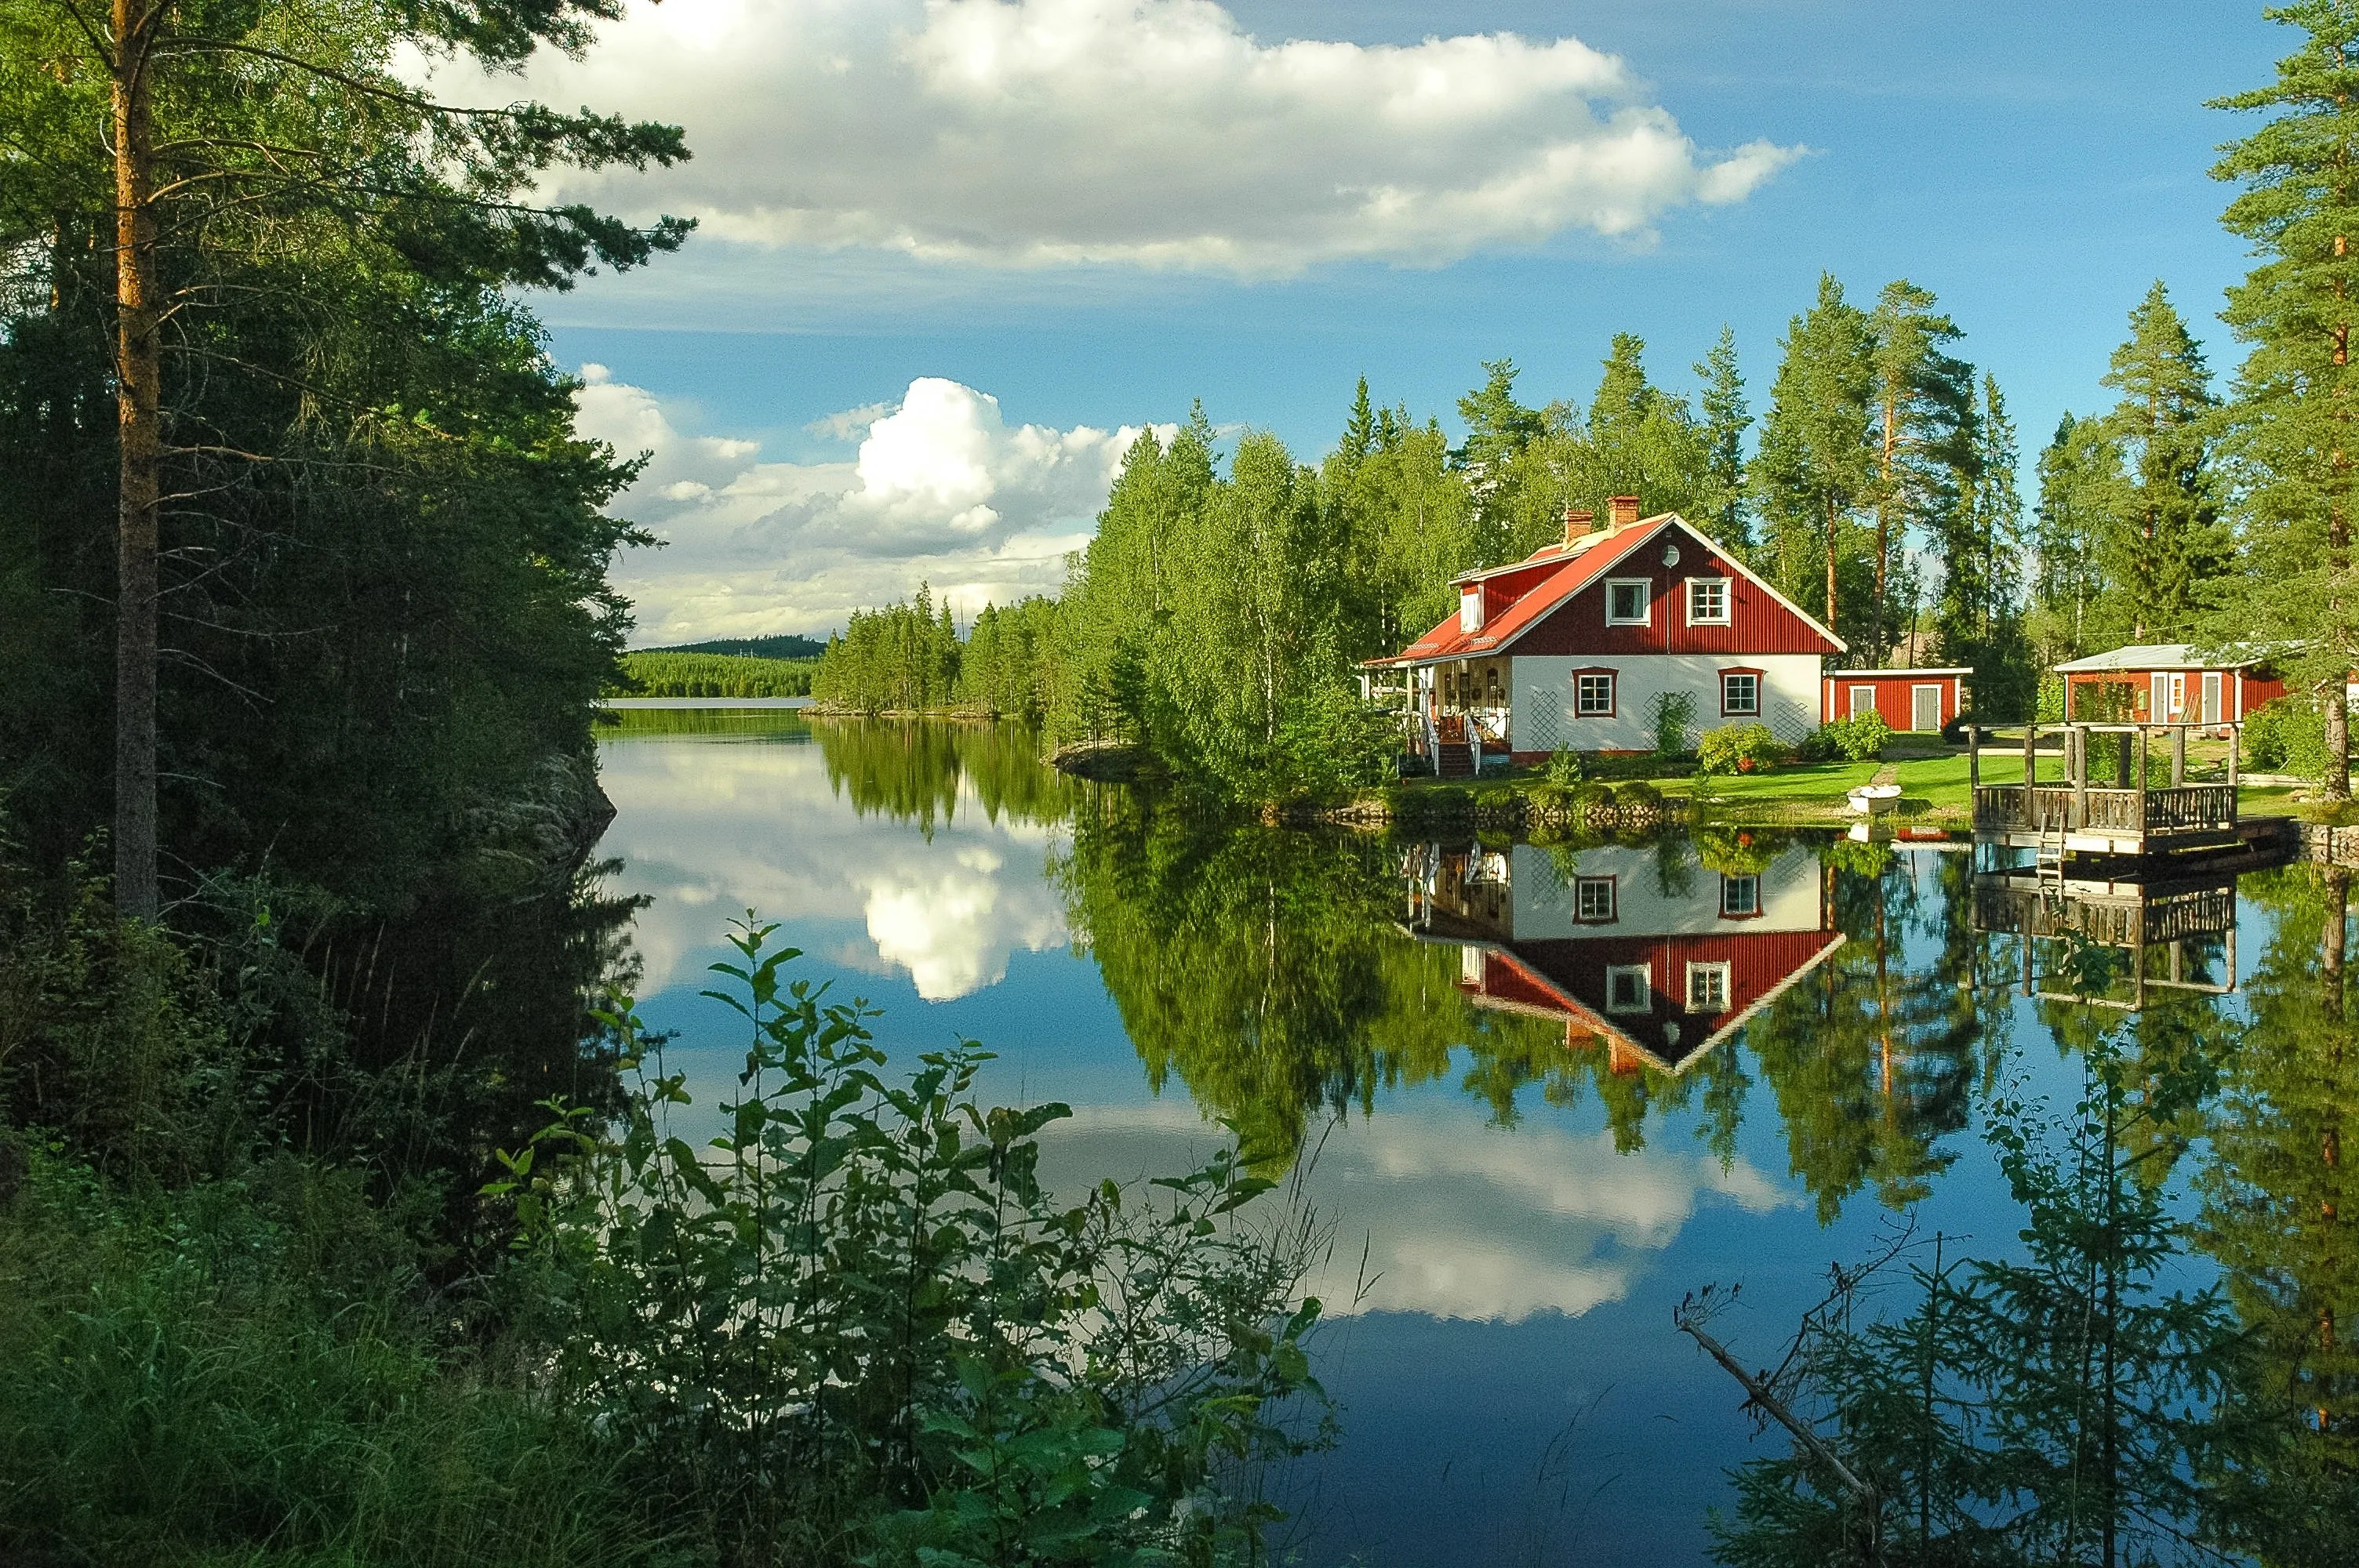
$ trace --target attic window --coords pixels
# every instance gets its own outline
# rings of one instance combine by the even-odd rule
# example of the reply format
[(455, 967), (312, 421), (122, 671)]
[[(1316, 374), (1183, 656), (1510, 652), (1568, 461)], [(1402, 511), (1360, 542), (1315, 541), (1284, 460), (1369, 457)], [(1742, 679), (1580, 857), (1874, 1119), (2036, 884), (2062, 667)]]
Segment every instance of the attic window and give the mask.
[(1710, 624), (1723, 625), (1730, 623), (1730, 579), (1723, 578), (1692, 578), (1687, 581), (1687, 619), (1690, 625)]
[(1471, 587), (1462, 590), (1460, 622), (1462, 633), (1470, 635), (1483, 629), (1483, 595), (1480, 587)]
[(1606, 624), (1611, 625), (1644, 625), (1649, 622), (1650, 585), (1647, 579), (1608, 579), (1606, 583)]

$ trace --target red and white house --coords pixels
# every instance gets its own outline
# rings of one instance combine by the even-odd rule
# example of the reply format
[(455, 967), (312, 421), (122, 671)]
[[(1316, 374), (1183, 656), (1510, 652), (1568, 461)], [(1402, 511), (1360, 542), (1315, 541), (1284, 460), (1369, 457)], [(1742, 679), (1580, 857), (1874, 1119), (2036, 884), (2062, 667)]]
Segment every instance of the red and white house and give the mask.
[(2064, 680), (2064, 718), (2071, 719), (2213, 726), (2239, 723), (2265, 703), (2286, 694), (2286, 687), (2263, 654), (2201, 660), (2190, 644), (2131, 644), (2053, 666)]
[(1568, 864), (1536, 846), (1457, 850), (1429, 844), (1408, 851), (1411, 935), (1461, 946), (1461, 991), (1478, 1006), (1563, 1022), (1569, 1048), (1604, 1044), (1613, 1071), (1682, 1071), (1729, 1038), (1843, 945), (1816, 856), (1804, 846), (1788, 847), (1754, 870), (1721, 871), (1691, 866), (1683, 882), (1666, 884), (1657, 849), (1609, 845), (1582, 851)]
[(1821, 722), (1858, 718), (1869, 712), (1877, 713), (1893, 731), (1937, 732), (1962, 714), (1971, 698), (1971, 683), (1975, 671), (1969, 667), (1925, 667), (1833, 671), (1825, 676)]
[(1518, 563), (1462, 575), (1460, 611), (1392, 657), (1369, 661), (1371, 669), (1404, 672), (1406, 697), (1435, 745), (1468, 741), (1488, 756), (1506, 751), (1517, 763), (1538, 762), (1556, 750), (1631, 752), (1654, 749), (1657, 698), (1666, 692), (1689, 696), (1693, 730), (1759, 722), (1791, 742), (1821, 722), (1824, 662), (1848, 650), (1843, 640), (1674, 513), (1639, 520), (1636, 498), (1615, 498), (1608, 526), (1592, 531), (1589, 513), (1569, 513), (1566, 537)]

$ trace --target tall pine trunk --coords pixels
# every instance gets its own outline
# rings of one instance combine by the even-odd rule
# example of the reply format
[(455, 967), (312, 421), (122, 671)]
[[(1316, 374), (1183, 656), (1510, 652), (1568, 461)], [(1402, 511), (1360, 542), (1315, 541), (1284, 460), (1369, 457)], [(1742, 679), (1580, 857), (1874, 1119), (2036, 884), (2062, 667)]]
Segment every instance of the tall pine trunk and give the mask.
[(1825, 569), (1826, 579), (1825, 589), (1826, 627), (1841, 635), (1837, 626), (1838, 600), (1837, 588), (1837, 507), (1833, 495), (1830, 494), (1827, 499), (1827, 524)]
[(149, 56), (162, 6), (139, 0), (113, 0), (112, 119), (114, 143), (119, 477), (114, 818), (114, 896), (117, 911), (127, 916), (152, 921), (159, 909), (157, 783), (159, 469), (161, 460), (159, 313), (157, 300)]

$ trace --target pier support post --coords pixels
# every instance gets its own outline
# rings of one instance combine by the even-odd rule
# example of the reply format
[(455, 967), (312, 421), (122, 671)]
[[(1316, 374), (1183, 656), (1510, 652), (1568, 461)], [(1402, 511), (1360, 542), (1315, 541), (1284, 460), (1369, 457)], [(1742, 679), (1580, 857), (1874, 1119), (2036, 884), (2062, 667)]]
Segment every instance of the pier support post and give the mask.
[(2088, 788), (2087, 767), (2087, 730), (2075, 725), (2067, 734), (2073, 801), (2071, 826), (2077, 830), (2087, 826)]
[(2171, 730), (2171, 786), (2175, 789), (2185, 786), (2187, 730), (2185, 725), (2177, 725)]
[(2035, 722), (2027, 722), (2023, 741), (2023, 782), (2027, 792), (2026, 802), (2027, 814), (2030, 809), (2029, 791), (2036, 785), (2035, 741), (2037, 726)]
[(1967, 745), (1969, 770), (1970, 805), (1973, 791), (1979, 788), (1979, 751), (1980, 732), (1978, 727), (1971, 724), (1965, 727), (1965, 738)]

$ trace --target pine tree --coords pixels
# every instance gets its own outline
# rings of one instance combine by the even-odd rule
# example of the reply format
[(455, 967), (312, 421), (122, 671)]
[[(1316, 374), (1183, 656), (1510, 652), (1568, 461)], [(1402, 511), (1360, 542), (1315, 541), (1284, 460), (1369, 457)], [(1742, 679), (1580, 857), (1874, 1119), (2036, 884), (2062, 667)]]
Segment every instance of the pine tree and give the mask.
[(2359, 294), (2359, 8), (2343, 0), (2306, 0), (2266, 14), (2308, 34), (2299, 49), (2278, 61), (2275, 82), (2213, 105), (2270, 115), (2251, 135), (2231, 145), (2212, 172), (2244, 188), (2223, 213), (2223, 226), (2251, 243), (2257, 265), (2231, 293), (2225, 318), (2250, 351), (2239, 373), (2227, 438), (2243, 496), (2243, 573), (2223, 595), (2226, 604), (2211, 634), (2288, 643), (2280, 666), (2295, 687), (2314, 691), (2324, 710), (2329, 761), (2323, 791), (2330, 800), (2349, 798), (2349, 741), (2344, 679), (2359, 659), (2359, 589), (2352, 551), (2354, 391), (2349, 342), (2355, 294)]
[(1949, 318), (1935, 311), (1935, 296), (1904, 279), (1886, 284), (1868, 324), (1873, 337), (1876, 458), (1874, 614), (1869, 623), (1877, 663), (1882, 663), (1897, 633), (1889, 585), (1897, 551), (1904, 547), (1911, 526), (1937, 535), (1951, 530), (1964, 486), (1972, 483), (1973, 368), (1945, 351), (1962, 334)]
[(1973, 666), (1976, 671), (1975, 708), (1987, 714), (2027, 713), (2035, 676), (2020, 620), (2022, 517), (2016, 432), (1995, 377), (1984, 374), (1971, 421), (1973, 460), (1956, 478), (1961, 501), (1949, 514), (1951, 526), (1937, 529), (1932, 542), (1943, 568), (1935, 627), (1940, 663)]
[(1876, 474), (1871, 413), (1874, 376), (1874, 340), (1867, 316), (1846, 302), (1839, 281), (1822, 274), (1814, 308), (1790, 322), (1750, 480), (1767, 532), (1763, 547), (1776, 585), (1797, 602), (1821, 605), (1827, 623), (1843, 633), (1843, 577), (1863, 577), (1857, 512), (1875, 497)]
[(1710, 500), (1690, 519), (1714, 538), (1749, 557), (1754, 544), (1745, 487), (1744, 438), (1752, 422), (1744, 390), (1732, 329), (1724, 324), (1712, 351), (1693, 369), (1700, 381)]
[(2199, 586), (2221, 568), (2206, 422), (2214, 406), (2201, 351), (2158, 280), (2129, 318), (2130, 336), (2114, 352), (2103, 384), (2124, 395), (2104, 425), (2123, 466), (2110, 507), (2100, 565), (2125, 603), (2133, 643), (2187, 636), (2194, 628)]
[[(196, 326), (234, 301), (270, 296), (310, 308), (320, 303), (282, 274), (289, 259), (363, 249), (378, 276), (410, 276), (421, 293), (488, 282), (560, 287), (595, 263), (624, 268), (679, 244), (688, 225), (667, 218), (645, 232), (578, 205), (540, 206), (531, 192), (554, 168), (676, 163), (687, 156), (679, 129), (520, 103), (503, 109), (459, 109), (426, 99), (402, 75), (405, 59), (464, 51), (493, 70), (519, 67), (542, 46), (580, 49), (596, 19), (616, 14), (611, 0), (482, 0), (363, 10), (143, 0), (89, 5), (14, 5), (0, 19), (0, 118), (12, 131), (8, 165), (40, 167), (42, 210), (63, 233), (86, 212), (104, 211), (111, 269), (116, 440), (114, 901), (124, 914), (152, 920), (158, 909), (158, 637), (168, 594), (166, 518), (239, 484), (222, 464), (293, 461), (287, 452), (243, 450), (179, 419), (211, 377), (247, 368)], [(192, 350), (202, 369), (180, 375), (177, 361)]]

